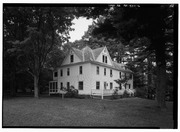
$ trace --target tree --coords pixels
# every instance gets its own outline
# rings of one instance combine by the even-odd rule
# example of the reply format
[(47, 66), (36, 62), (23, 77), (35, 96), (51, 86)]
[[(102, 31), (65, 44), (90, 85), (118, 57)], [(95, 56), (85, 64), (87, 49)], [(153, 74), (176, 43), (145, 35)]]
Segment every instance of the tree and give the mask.
[(12, 54), (16, 55), (18, 50), (18, 54), (20, 54), (19, 58), (25, 67), (24, 68), (27, 72), (31, 74), (34, 79), (34, 96), (38, 98), (39, 90), (38, 86), (39, 84), (39, 80), (40, 74), (43, 68), (47, 58), (50, 52), (56, 45), (61, 44), (68, 39), (68, 31), (72, 29), (69, 27), (73, 24), (71, 22), (74, 17), (73, 13), (75, 13), (75, 8), (71, 7), (12, 7), (4, 6), (4, 33), (4, 37), (8, 39), (6, 39), (5, 43), (9, 42), (12, 46), (8, 49)]
[[(166, 82), (167, 77), (166, 74), (166, 59), (167, 61), (166, 51), (169, 46), (166, 44), (170, 42), (173, 44), (173, 27), (174, 9), (178, 7), (171, 5), (149, 5), (151, 6), (143, 5), (130, 5), (124, 4), (122, 5), (117, 5), (106, 7), (106, 16), (104, 12), (102, 12), (98, 15), (104, 15), (107, 18), (102, 22), (97, 24), (97, 28), (94, 29), (93, 32), (94, 35), (100, 35), (104, 37), (109, 38), (120, 40), (124, 45), (129, 45), (131, 40), (138, 41), (139, 38), (146, 37), (150, 40), (150, 45), (145, 48), (145, 53), (141, 60), (143, 60), (153, 53), (155, 56), (156, 60), (157, 82), (156, 93), (156, 97), (159, 107), (163, 109), (166, 108), (165, 100)], [(98, 7), (95, 7), (89, 11), (88, 16), (90, 14), (93, 16), (91, 17), (98, 16), (93, 14), (96, 9), (98, 11)]]

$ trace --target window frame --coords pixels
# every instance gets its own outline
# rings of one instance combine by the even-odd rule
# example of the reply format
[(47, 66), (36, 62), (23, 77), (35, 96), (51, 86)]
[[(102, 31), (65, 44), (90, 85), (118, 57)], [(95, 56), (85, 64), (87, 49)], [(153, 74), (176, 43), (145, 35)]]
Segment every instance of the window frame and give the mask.
[(110, 69), (110, 77), (113, 77), (113, 71), (114, 70)]
[(63, 75), (63, 69), (61, 69), (60, 72), (61, 78)]
[(98, 65), (96, 68), (96, 73), (98, 76), (100, 72), (99, 71), (100, 69)]
[(70, 63), (73, 63), (74, 61), (74, 55), (72, 53), (70, 56)]
[(71, 88), (70, 87), (70, 82), (67, 82), (67, 89)]
[(70, 76), (70, 68), (67, 68), (67, 76)]
[(107, 56), (105, 56), (105, 62), (107, 65)]
[(113, 82), (110, 82), (110, 89), (113, 89)]
[(119, 77), (122, 78), (122, 74), (123, 73), (119, 72)]
[(81, 66), (79, 66), (79, 74), (83, 74), (83, 67)]
[[(96, 90), (100, 90), (100, 81), (96, 81)], [(99, 84), (99, 85), (98, 86), (98, 84)]]
[[(83, 81), (79, 81), (78, 84), (78, 90), (85, 90), (84, 89), (84, 85)], [(81, 85), (79, 84), (82, 83)], [(81, 86), (81, 87), (80, 88), (80, 86)], [(82, 88), (83, 89), (81, 89), (81, 88)]]
[(106, 68), (104, 68), (104, 76), (106, 76)]
[(58, 72), (56, 72), (58, 71), (54, 72), (54, 77), (58, 77)]

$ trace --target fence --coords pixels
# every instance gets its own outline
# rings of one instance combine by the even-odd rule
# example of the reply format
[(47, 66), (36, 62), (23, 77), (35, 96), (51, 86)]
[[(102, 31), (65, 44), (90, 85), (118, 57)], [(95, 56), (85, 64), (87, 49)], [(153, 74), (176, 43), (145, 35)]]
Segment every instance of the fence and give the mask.
[(93, 89), (91, 90), (91, 94), (92, 98), (94, 96), (100, 96), (102, 100), (103, 98), (104, 100), (104, 96), (111, 96), (112, 95), (114, 91), (111, 89), (102, 89), (96, 90), (98, 89)]

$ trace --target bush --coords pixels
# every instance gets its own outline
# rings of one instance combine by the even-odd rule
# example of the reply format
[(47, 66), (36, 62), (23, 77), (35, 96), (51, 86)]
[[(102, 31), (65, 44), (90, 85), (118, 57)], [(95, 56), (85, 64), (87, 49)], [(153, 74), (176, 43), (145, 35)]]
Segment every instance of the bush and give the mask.
[(129, 95), (126, 89), (123, 94), (123, 97), (127, 98), (128, 96), (129, 98)]
[(116, 88), (113, 93), (112, 95), (112, 99), (118, 99), (118, 88)]
[(147, 94), (146, 96), (146, 91), (144, 87), (138, 88), (137, 86), (136, 91), (136, 95), (137, 97), (146, 98)]
[(70, 98), (78, 98), (78, 90), (73, 87), (75, 86), (70, 86), (70, 88), (67, 88), (67, 94), (66, 92), (65, 97)]

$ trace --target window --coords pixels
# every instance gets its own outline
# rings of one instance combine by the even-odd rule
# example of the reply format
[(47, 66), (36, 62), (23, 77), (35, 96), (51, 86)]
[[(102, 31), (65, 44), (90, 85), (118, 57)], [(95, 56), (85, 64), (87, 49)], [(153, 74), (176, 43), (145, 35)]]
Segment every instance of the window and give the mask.
[(113, 89), (113, 84), (114, 83), (110, 82), (110, 89)]
[(104, 75), (106, 75), (106, 68), (104, 68)]
[(104, 54), (102, 57), (104, 57), (102, 59), (104, 64), (105, 58)]
[(129, 88), (130, 90), (131, 84), (126, 84), (126, 89)]
[(83, 90), (83, 81), (79, 81), (79, 90)]
[(61, 85), (60, 89), (62, 90), (63, 86), (63, 83), (61, 81), (60, 87)]
[(80, 66), (79, 69), (79, 74), (82, 74), (82, 66)]
[(108, 83), (104, 82), (104, 89), (106, 89), (107, 84)]
[(96, 89), (98, 89), (99, 91), (100, 87), (100, 82), (98, 80), (96, 83)]
[(63, 70), (61, 68), (61, 76), (63, 76)]
[(119, 72), (119, 76), (121, 79), (121, 72)]
[(105, 56), (105, 63), (107, 63), (107, 56)]
[(58, 72), (54, 72), (54, 77), (57, 77), (58, 76)]
[(70, 70), (71, 69), (67, 68), (67, 76), (71, 75), (70, 74)]
[(112, 71), (111, 69), (110, 71), (110, 77), (112, 77), (113, 76)]
[(50, 82), (50, 87), (49, 92), (57, 92), (57, 82), (53, 81), (54, 82)]
[(102, 57), (103, 63), (107, 63), (107, 56), (103, 55)]
[(71, 63), (74, 62), (74, 55), (70, 55), (70, 61)]
[(98, 76), (99, 74), (99, 67), (97, 65), (97, 71), (96, 72)]
[(70, 82), (67, 82), (67, 87), (69, 90), (70, 86)]

